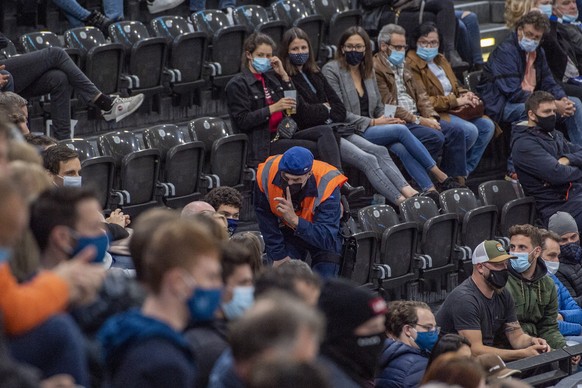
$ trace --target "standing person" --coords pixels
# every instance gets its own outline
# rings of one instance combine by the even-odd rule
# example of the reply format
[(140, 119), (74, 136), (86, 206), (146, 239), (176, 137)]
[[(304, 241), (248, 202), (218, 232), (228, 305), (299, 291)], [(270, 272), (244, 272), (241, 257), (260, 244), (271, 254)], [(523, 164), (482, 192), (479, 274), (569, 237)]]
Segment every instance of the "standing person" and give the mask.
[(259, 227), (264, 239), (268, 258), (274, 261), (275, 268), (292, 259), (305, 260), (308, 252), (311, 257), (313, 270), (324, 277), (332, 277), (338, 274), (341, 255), (342, 240), (339, 231), (339, 225), (341, 213), (339, 189), (348, 179), (337, 170), (328, 164), (314, 159), (310, 151), (302, 147), (292, 147), (282, 155), (273, 156), (259, 166), (257, 172), (257, 184), (255, 188), (255, 205)]
[(439, 114), (441, 118), (441, 123), (446, 122), (455, 127), (461, 128), (465, 135), (466, 147), (466, 175), (470, 174), (477, 166), (487, 146), (494, 135), (495, 125), (489, 117), (481, 116), (467, 120), (455, 115), (454, 109), (465, 106), (476, 107), (480, 102), (479, 97), (470, 91), (459, 87), (456, 77), (450, 64), (444, 56), (438, 52), (440, 44), (438, 30), (435, 24), (427, 21), (418, 27), (411, 42), (412, 46), (407, 55), (407, 63), (416, 79), (421, 83), (428, 94), (433, 107)]
[[(346, 111), (344, 105), (321, 72), (315, 61), (309, 36), (301, 29), (294, 27), (285, 32), (282, 41), (280, 53), (281, 60), (286, 71), (290, 76), (297, 90), (299, 99), (303, 102), (301, 106), (305, 108), (297, 111), (296, 120), (303, 126), (312, 126), (325, 124), (329, 122), (342, 123), (346, 121)], [(376, 191), (396, 205), (419, 193), (411, 187), (402, 175), (392, 160), (386, 147), (375, 145), (357, 133), (351, 132), (342, 137), (340, 141), (340, 149), (342, 161), (356, 167), (365, 174)]]
[(346, 108), (347, 113), (346, 121), (355, 126), (358, 133), (367, 140), (375, 144), (386, 146), (400, 158), (406, 169), (423, 191), (434, 191), (435, 188), (427, 172), (431, 172), (439, 183), (439, 189), (444, 190), (458, 186), (455, 181), (439, 168), (423, 144), (413, 136), (407, 127), (403, 125), (404, 121), (400, 119), (384, 116), (385, 108), (382, 102), (374, 74), (371, 43), (367, 33), (360, 27), (349, 27), (339, 39), (339, 48), (335, 60), (329, 62), (323, 67), (322, 71), (327, 80)]

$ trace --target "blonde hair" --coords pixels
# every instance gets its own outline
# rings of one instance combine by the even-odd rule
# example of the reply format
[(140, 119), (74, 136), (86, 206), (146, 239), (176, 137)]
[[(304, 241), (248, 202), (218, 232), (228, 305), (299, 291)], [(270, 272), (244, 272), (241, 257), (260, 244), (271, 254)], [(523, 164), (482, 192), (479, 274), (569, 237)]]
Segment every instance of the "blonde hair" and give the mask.
[(38, 164), (20, 160), (16, 160), (9, 163), (9, 173), (11, 180), (17, 187), (23, 199), (29, 203), (33, 201), (44, 191), (48, 189), (52, 186), (52, 181), (45, 169)]
[(42, 157), (39, 153), (35, 147), (25, 142), (16, 140), (9, 140), (9, 144), (8, 157), (9, 161), (15, 161), (19, 160), (35, 164), (42, 166)]
[(531, 11), (535, 7), (538, 0), (506, 0), (505, 5), (505, 9), (504, 16), (507, 27), (511, 29), (515, 28), (516, 22), (524, 15)]

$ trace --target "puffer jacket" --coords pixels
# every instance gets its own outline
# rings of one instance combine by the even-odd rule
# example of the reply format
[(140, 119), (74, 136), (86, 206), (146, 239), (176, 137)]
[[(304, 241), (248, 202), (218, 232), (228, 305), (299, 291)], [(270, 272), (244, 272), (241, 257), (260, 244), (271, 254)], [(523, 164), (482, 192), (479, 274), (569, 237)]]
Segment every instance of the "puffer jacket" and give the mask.
[(564, 337), (560, 334), (557, 322), (558, 306), (557, 291), (554, 282), (547, 274), (547, 268), (541, 258), (537, 258), (536, 268), (533, 276), (531, 280), (526, 279), (519, 273), (514, 270), (511, 265), (507, 265), (510, 275), (506, 287), (513, 297), (515, 304), (516, 313), (519, 321), (524, 332), (535, 337), (540, 337), (546, 340), (553, 349), (562, 348), (566, 343)]
[(408, 388), (417, 387), (420, 383), (428, 363), (428, 358), (422, 354), (420, 350), (407, 345), (401, 342), (390, 339), (385, 340), (385, 347), (379, 359), (378, 369), (379, 371), (375, 381), (375, 386), (379, 388)]
[(574, 300), (578, 305), (582, 305), (582, 262), (572, 255), (566, 255), (562, 253), (560, 255), (560, 265), (556, 276), (563, 284), (572, 296)]
[(558, 309), (564, 320), (559, 320), (558, 324), (560, 332), (563, 336), (579, 336), (582, 332), (582, 310), (578, 304), (576, 303), (567, 289), (562, 283), (554, 274), (548, 273), (548, 275), (555, 283), (558, 295)]

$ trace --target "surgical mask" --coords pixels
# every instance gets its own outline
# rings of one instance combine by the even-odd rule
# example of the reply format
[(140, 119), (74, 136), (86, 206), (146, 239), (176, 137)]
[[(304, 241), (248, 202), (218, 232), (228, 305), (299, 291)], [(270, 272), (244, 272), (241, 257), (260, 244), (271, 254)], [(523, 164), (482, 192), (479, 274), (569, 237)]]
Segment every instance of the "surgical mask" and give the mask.
[(438, 47), (430, 48), (421, 47), (417, 47), (416, 54), (422, 59), (427, 62), (432, 62), (434, 58), (438, 55)]
[(559, 261), (557, 262), (545, 261), (544, 259), (545, 266), (546, 264), (547, 269), (550, 274), (556, 274), (559, 268), (560, 263)]
[(577, 11), (574, 15), (564, 15), (562, 16), (562, 20), (567, 23), (571, 23), (575, 22), (578, 18), (579, 14)]
[(303, 65), (308, 61), (309, 57), (309, 53), (305, 53), (290, 53), (289, 56), (290, 62), (294, 65), (299, 66)]
[(92, 262), (97, 263), (102, 263), (103, 261), (109, 245), (109, 237), (105, 232), (99, 235), (94, 237), (80, 236), (74, 236), (76, 240), (76, 244), (72, 252), (71, 257), (73, 257), (83, 250), (85, 248), (89, 246), (93, 246), (95, 248), (96, 252), (95, 256)]
[(389, 54), (388, 59), (393, 65), (397, 66), (399, 66), (403, 63), (405, 56), (405, 51), (400, 51), (392, 50), (390, 56)]
[(10, 248), (4, 247), (0, 247), (0, 264), (1, 264), (8, 261), (12, 254), (12, 250)]
[(530, 268), (532, 263), (529, 260), (529, 256), (532, 252), (509, 252), (510, 255), (516, 257), (516, 259), (510, 259), (510, 264), (515, 271), (519, 273), (523, 273)]
[(62, 178), (64, 187), (81, 187), (82, 185), (82, 177), (80, 176), (66, 176), (62, 177), (58, 175), (58, 176)]
[(260, 57), (254, 57), (252, 63), (253, 67), (257, 72), (261, 73), (265, 73), (273, 68), (271, 66), (271, 62), (270, 58)]
[(548, 133), (553, 131), (555, 129), (556, 123), (556, 116), (555, 114), (544, 117), (541, 117), (536, 114), (536, 123), (539, 128), (544, 132)]
[(561, 252), (559, 258), (580, 263), (582, 260), (582, 247), (576, 242), (572, 243), (566, 244), (560, 247)]
[(434, 346), (439, 338), (439, 334), (436, 330), (424, 332), (419, 332), (415, 329), (413, 329), (417, 332), (417, 336), (414, 340), (420, 350), (427, 352), (431, 352)]
[(525, 51), (529, 53), (530, 52), (534, 52), (537, 48), (539, 44), (539, 41), (527, 38), (528, 37), (523, 36), (520, 40), (519, 42), (519, 46)]
[(239, 318), (251, 307), (254, 302), (254, 286), (241, 286), (237, 287), (234, 287), (232, 301), (222, 304), (222, 310), (225, 316), (229, 320), (234, 320)]
[(346, 51), (345, 54), (346, 60), (349, 65), (354, 66), (358, 65), (363, 61), (365, 54), (365, 52), (351, 51)]
[(509, 273), (507, 269), (499, 270), (493, 270), (489, 269), (490, 273), (486, 280), (491, 286), (497, 289), (502, 289), (506, 284), (508, 279)]
[(235, 219), (227, 218), (227, 227), (229, 235), (230, 236), (232, 236), (236, 231), (238, 224), (239, 220), (237, 219)]
[(537, 9), (538, 8), (542, 14), (546, 15), (548, 18), (552, 16), (552, 5), (550, 4), (545, 4), (543, 5), (538, 5)]
[(195, 321), (210, 321), (214, 319), (214, 315), (221, 302), (222, 290), (221, 288), (205, 288), (195, 287), (190, 298), (188, 299), (187, 304), (191, 319)]

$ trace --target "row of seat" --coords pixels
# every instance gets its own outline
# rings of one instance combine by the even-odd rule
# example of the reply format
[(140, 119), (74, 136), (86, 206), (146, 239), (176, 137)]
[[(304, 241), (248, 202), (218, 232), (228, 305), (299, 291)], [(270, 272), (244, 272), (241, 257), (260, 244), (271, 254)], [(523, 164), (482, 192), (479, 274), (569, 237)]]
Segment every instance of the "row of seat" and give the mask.
[(191, 201), (199, 199), (203, 191), (222, 185), (226, 185), (239, 189), (243, 188), (246, 172), (250, 172), (248, 180), (254, 180), (254, 171), (245, 169), (248, 139), (245, 134), (233, 134), (221, 118), (204, 117), (190, 121), (186, 129), (180, 128), (172, 124), (158, 125), (137, 133), (126, 131), (117, 131), (104, 134), (94, 139), (76, 139), (60, 141), (79, 154), (82, 167), (83, 184), (95, 190), (104, 209), (120, 208), (133, 217), (143, 210), (161, 204), (174, 208), (180, 208)]
[(398, 297), (417, 298), (418, 286), (418, 279), (423, 281), (422, 291), (428, 291), (441, 298), (461, 280), (469, 276), (472, 270), (471, 258), (472, 252), (481, 241), (498, 238), (507, 248), (509, 242), (507, 238), (509, 228), (513, 225), (526, 223), (533, 224), (535, 216), (535, 203), (533, 198), (524, 196), (521, 186), (504, 180), (496, 180), (483, 183), (478, 188), (480, 201), (470, 189), (451, 189), (440, 194), (440, 206), (442, 213), (432, 199), (420, 196), (409, 198), (400, 205), (400, 218), (394, 209), (387, 205), (374, 205), (362, 208), (358, 213), (358, 222), (350, 227), (354, 232), (351, 237), (358, 252), (352, 261), (344, 262), (342, 274), (362, 284), (376, 282), (379, 288)]

